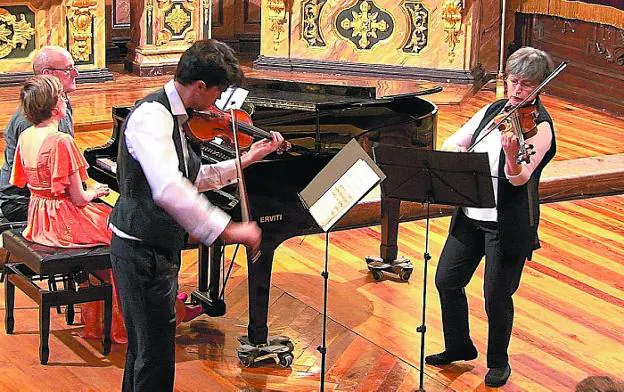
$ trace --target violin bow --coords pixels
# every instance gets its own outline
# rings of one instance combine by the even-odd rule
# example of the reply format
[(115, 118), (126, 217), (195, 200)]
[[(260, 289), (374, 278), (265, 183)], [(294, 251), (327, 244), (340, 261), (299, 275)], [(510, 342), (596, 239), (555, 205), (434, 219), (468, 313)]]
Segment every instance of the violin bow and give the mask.
[[(231, 113), (231, 120), (235, 151), (235, 164), (237, 172), (239, 193), (241, 208), (241, 218), (242, 222), (249, 222), (251, 217), (247, 192), (242, 167), (242, 163), (239, 143), (238, 140), (238, 127), (236, 121), (236, 117), (234, 113), (234, 109), (230, 109)], [(259, 250), (254, 252), (249, 248), (247, 248), (247, 257), (252, 263), (257, 261), (260, 257), (261, 254)]]
[(488, 130), (465, 151), (472, 152), (475, 146), (486, 137), (495, 129), (510, 117), (520, 108), (528, 102), (531, 97), (538, 93), (560, 73), (566, 68), (568, 62), (563, 61), (551, 72), (549, 76), (544, 79), (544, 81), (534, 88), (533, 91), (522, 100), (519, 104), (514, 106), (501, 118), (495, 123), (493, 118), (490, 123), (484, 128)]

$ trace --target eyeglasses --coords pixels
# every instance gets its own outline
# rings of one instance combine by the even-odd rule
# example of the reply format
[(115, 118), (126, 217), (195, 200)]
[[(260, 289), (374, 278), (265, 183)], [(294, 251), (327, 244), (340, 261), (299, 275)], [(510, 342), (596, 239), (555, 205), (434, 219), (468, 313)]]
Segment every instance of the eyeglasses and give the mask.
[(512, 77), (508, 77), (507, 80), (508, 83), (513, 86), (518, 86), (522, 88), (524, 90), (533, 90), (536, 86), (536, 84), (532, 82), (520, 78)]
[(51, 71), (60, 71), (65, 73), (69, 75), (69, 74), (74, 73), (78, 73), (78, 70), (76, 66), (71, 66), (67, 68), (50, 68), (52, 67), (44, 68)]

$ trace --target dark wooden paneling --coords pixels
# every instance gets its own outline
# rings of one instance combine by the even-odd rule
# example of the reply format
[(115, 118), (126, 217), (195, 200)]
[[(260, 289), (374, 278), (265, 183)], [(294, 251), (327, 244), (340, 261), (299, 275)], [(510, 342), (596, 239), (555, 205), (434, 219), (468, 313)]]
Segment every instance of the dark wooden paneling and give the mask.
[(213, 0), (213, 37), (228, 43), (238, 51), (247, 52), (255, 56), (259, 55), (260, 35), (260, 0)]
[(499, 62), (500, 22), (501, 24), (500, 12), (501, 6), (499, 0), (482, 0), (480, 7), (480, 17), (478, 41), (478, 60), (480, 65), (487, 74), (496, 74), (498, 71)]
[(516, 26), (516, 44), (533, 46), (550, 53), (556, 62), (569, 61), (568, 68), (546, 88), (551, 93), (602, 109), (621, 114), (624, 114), (624, 31), (610, 26), (543, 15), (518, 14)]
[(127, 52), (126, 45), (130, 40), (130, 28), (131, 24), (130, 11), (130, 0), (106, 0), (106, 7), (105, 11), (106, 19), (106, 55), (107, 63), (122, 63)]

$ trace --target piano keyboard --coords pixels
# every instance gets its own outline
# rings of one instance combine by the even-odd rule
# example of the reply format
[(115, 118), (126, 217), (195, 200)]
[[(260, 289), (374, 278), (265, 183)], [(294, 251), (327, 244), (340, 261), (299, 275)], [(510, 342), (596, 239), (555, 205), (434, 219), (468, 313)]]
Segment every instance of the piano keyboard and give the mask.
[(117, 163), (114, 161), (108, 158), (97, 158), (96, 161), (96, 166), (103, 169), (107, 170), (113, 173), (114, 174), (116, 174)]

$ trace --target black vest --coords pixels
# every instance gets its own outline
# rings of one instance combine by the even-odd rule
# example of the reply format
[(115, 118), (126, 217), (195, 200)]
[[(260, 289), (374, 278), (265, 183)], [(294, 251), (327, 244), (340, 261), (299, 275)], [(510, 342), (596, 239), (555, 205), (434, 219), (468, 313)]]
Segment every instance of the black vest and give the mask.
[[(556, 149), (554, 126), (550, 116), (538, 98), (536, 102), (538, 109), (538, 116), (536, 120), (536, 124), (546, 121), (551, 125), (552, 139), (551, 147), (535, 170), (526, 184), (519, 186), (515, 186), (505, 179), (499, 179), (497, 190), (497, 218), (499, 237), (503, 248), (506, 252), (516, 255), (525, 256), (531, 260), (532, 251), (540, 247), (537, 231), (540, 217), (539, 202), (539, 181), (543, 169), (555, 155)], [(501, 111), (508, 100), (500, 100), (493, 103), (488, 109), (473, 136), (472, 143), (476, 141), (484, 127)], [(504, 178), (505, 154), (501, 147), (499, 163), (499, 176)], [(449, 231), (453, 233), (456, 218), (459, 210), (456, 210), (452, 218)]]
[[(119, 145), (117, 161), (117, 177), (120, 195), (115, 206), (112, 211), (110, 221), (115, 227), (127, 234), (140, 239), (146, 244), (168, 249), (177, 252), (183, 247), (185, 238), (185, 230), (164, 210), (155, 204), (152, 195), (148, 182), (139, 163), (129, 153), (126, 145), (125, 134), (126, 125), (137, 107), (146, 102), (159, 102), (171, 113), (170, 103), (163, 88), (137, 102), (135, 106), (122, 125), (119, 135)], [(192, 149), (188, 147), (188, 174), (185, 169), (181, 138), (176, 117), (172, 114), (174, 126), (171, 132), (179, 162), (178, 170), (193, 183), (196, 179), (201, 163), (200, 159)]]

